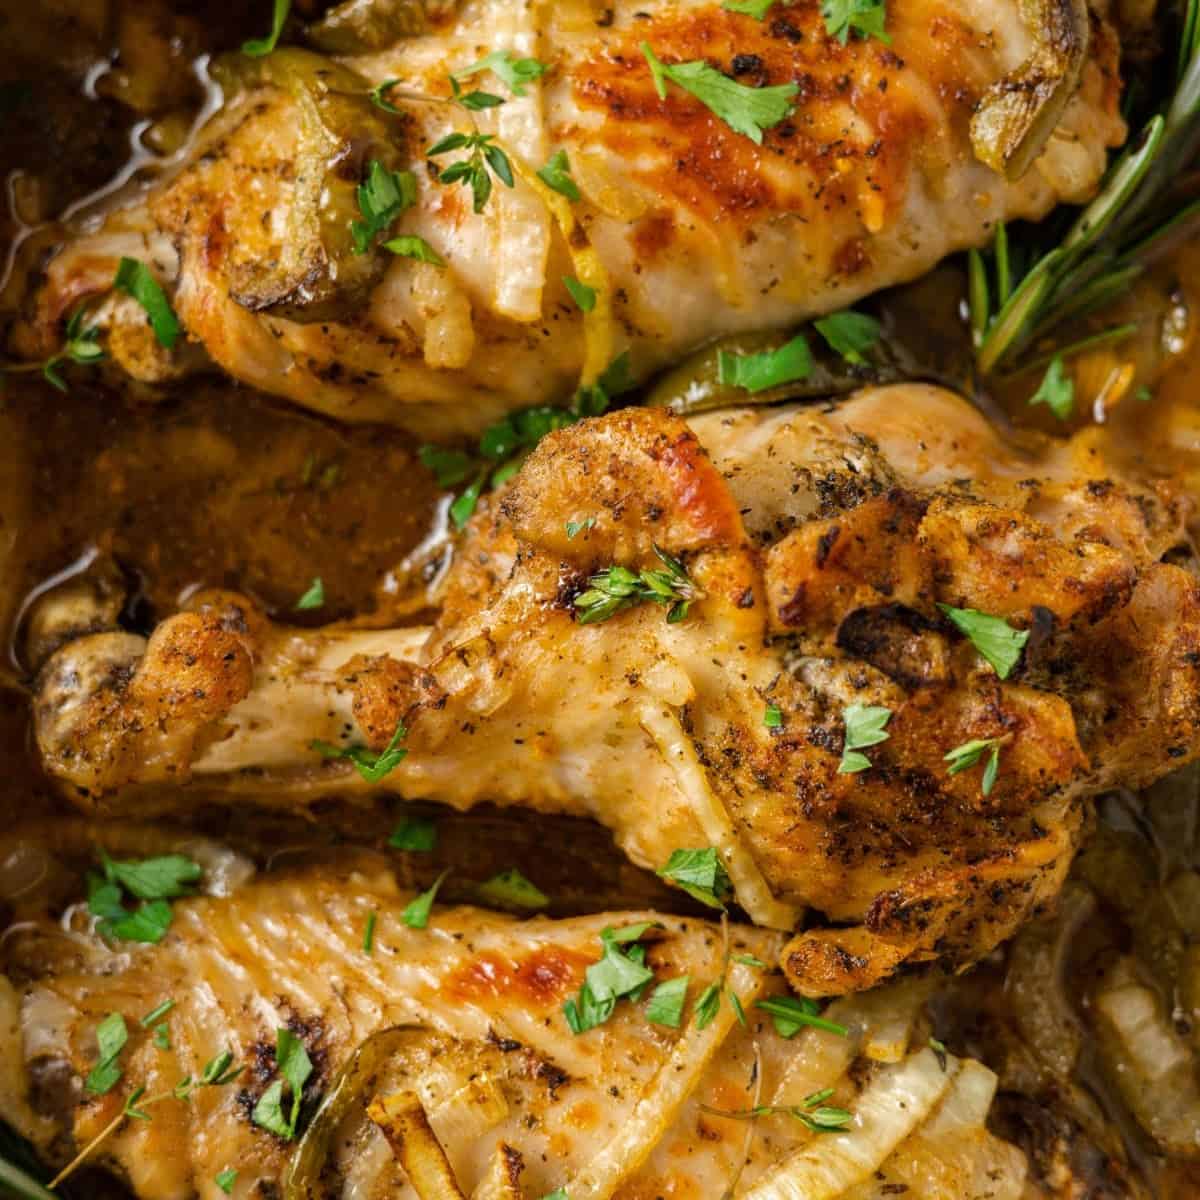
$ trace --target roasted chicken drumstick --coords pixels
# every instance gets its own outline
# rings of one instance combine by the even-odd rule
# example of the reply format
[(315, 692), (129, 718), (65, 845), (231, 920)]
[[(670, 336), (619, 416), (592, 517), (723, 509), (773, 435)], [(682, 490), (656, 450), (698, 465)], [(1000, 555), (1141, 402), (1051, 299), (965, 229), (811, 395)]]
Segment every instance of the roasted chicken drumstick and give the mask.
[[(628, 409), (547, 436), (506, 490), (473, 520), (446, 586), (441, 615), (433, 629), (296, 631), (270, 625), (245, 598), (211, 593), (143, 639), (115, 632), (69, 641), (42, 669), (35, 711), (44, 763), (83, 804), (114, 813), (181, 801), (164, 783), (218, 787), (228, 799), (297, 804), (337, 791), (379, 786), (464, 808), (484, 800), (597, 817), (637, 863), (661, 869), (676, 849), (717, 847), (738, 902), (756, 923), (792, 930), (806, 907), (822, 914), (788, 944), (781, 959), (792, 986), (813, 997), (869, 988), (914, 963), (969, 964), (1057, 894), (1087, 816), (1084, 797), (1114, 786), (1141, 787), (1200, 753), (1200, 587), (1188, 569), (1187, 506), (1168, 486), (1114, 474), (1096, 451), (1095, 434), (1010, 445), (964, 400), (930, 387), (867, 390), (840, 407), (734, 411), (683, 422), (658, 410)], [(368, 781), (336, 751), (374, 759), (361, 745), (392, 759)]]
[[(310, 38), (334, 57), (288, 45), (259, 60), (236, 54), (215, 69), (225, 100), (181, 165), (63, 246), (13, 347), (31, 358), (57, 349), (66, 317), (87, 301), (115, 359), (138, 379), (167, 379), (210, 358), (236, 379), (346, 420), (394, 422), (433, 437), (480, 430), (506, 411), (566, 399), (627, 348), (640, 379), (714, 337), (790, 325), (926, 271), (948, 253), (987, 242), (998, 221), (1042, 217), (1057, 203), (1088, 200), (1105, 169), (1107, 150), (1124, 140), (1115, 30), (1081, 0), (1044, 6), (1012, 0), (904, 0), (890, 4), (881, 37), (831, 28), (817, 0), (774, 5), (763, 20), (711, 0), (538, 3), (477, 0), (446, 5), (425, 34), (358, 51), (343, 39)], [(141, 262), (166, 289), (186, 336), (166, 350), (134, 299), (111, 288), (122, 256)], [(1019, 98), (1032, 125), (1018, 147), (1003, 143), (1023, 121), (1007, 109)], [(1046, 78), (1045, 60), (1059, 57), (1066, 75)]]

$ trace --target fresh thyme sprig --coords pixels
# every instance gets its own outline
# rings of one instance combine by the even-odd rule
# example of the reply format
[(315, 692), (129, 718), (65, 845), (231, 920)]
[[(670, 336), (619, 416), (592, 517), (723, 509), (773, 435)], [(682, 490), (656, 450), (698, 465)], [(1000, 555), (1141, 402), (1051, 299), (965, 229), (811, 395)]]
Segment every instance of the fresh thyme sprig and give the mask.
[(825, 1088), (806, 1096), (799, 1105), (780, 1106), (774, 1105), (760, 1105), (741, 1110), (724, 1110), (701, 1104), (702, 1109), (709, 1114), (728, 1119), (751, 1120), (770, 1115), (787, 1115), (799, 1121), (814, 1133), (832, 1132), (843, 1129), (853, 1120), (853, 1113), (843, 1108), (828, 1105), (824, 1103), (834, 1092), (834, 1088)]
[(668, 608), (667, 623), (677, 623), (686, 618), (690, 605), (702, 596), (681, 562), (656, 544), (653, 549), (665, 568), (635, 572), (617, 564), (591, 576), (588, 589), (576, 596), (574, 603), (579, 624), (589, 624), (606, 620), (623, 610), (645, 603), (653, 603)]
[[(1070, 319), (1088, 316), (1125, 292), (1152, 259), (1200, 217), (1200, 200), (1183, 206), (1172, 194), (1172, 184), (1194, 155), (1200, 139), (1200, 0), (1187, 0), (1175, 88), (1172, 97), (1114, 161), (1097, 196), (1077, 218), (1057, 245), (1045, 252), (1018, 253), (1003, 225), (998, 226), (990, 253), (991, 273), (983, 254), (971, 250), (968, 259), (968, 301), (979, 370), (985, 376), (1010, 365), (1019, 351), (1054, 332)], [(1080, 346), (1058, 348), (1066, 356)]]
[(42, 362), (7, 364), (0, 365), (0, 373), (25, 373), (39, 371), (50, 384), (63, 393), (68, 392), (68, 386), (61, 374), (60, 366), (68, 361), (84, 365), (93, 365), (106, 357), (98, 341), (100, 331), (98, 326), (84, 326), (86, 306), (80, 305), (71, 315), (65, 328), (65, 335), (63, 347)]

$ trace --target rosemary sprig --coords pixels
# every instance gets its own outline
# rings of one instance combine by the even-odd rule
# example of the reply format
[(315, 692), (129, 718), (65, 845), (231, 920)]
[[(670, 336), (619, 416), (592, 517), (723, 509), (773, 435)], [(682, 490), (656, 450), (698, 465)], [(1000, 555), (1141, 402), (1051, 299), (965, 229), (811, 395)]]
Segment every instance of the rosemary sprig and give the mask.
[[(1009, 365), (1022, 349), (1054, 332), (1068, 319), (1088, 316), (1125, 291), (1147, 265), (1200, 216), (1200, 200), (1181, 208), (1171, 194), (1174, 181), (1194, 155), (1200, 139), (1200, 0), (1187, 0), (1174, 94), (1111, 165), (1097, 197), (1082, 211), (1056, 246), (1034, 257), (1022, 272), (1004, 225), (998, 227), (990, 254), (991, 280), (983, 254), (973, 250), (968, 256), (968, 302), (980, 373), (987, 376)], [(1060, 348), (1062, 355), (1084, 347)]]

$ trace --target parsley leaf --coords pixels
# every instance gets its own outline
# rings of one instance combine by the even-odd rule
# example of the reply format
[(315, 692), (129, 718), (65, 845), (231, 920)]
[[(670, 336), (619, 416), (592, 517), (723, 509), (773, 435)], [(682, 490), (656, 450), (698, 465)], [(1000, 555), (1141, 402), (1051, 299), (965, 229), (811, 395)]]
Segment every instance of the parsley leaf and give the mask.
[(764, 710), (763, 721), (764, 726), (769, 729), (777, 729), (782, 727), (784, 722), (781, 709), (775, 703), (769, 703)]
[(181, 326), (168, 301), (164, 290), (147, 267), (142, 262), (122, 256), (112, 286), (132, 296), (144, 310), (158, 342), (168, 350), (173, 348), (181, 330)]
[(397, 726), (385, 749), (375, 756), (363, 745), (339, 747), (320, 740), (311, 741), (309, 747), (328, 759), (344, 758), (350, 760), (361, 777), (368, 783), (377, 783), (389, 774), (407, 755), (407, 750), (396, 744), (406, 736), (407, 731), (402, 723)]
[(526, 96), (523, 84), (531, 82), (546, 73), (549, 65), (532, 58), (516, 58), (511, 51), (495, 51), (468, 67), (455, 73), (454, 78), (461, 81), (483, 71), (490, 70), (505, 83), (516, 96)]
[(242, 46), (242, 52), (251, 57), (263, 57), (274, 51), (290, 10), (290, 0), (274, 0), (271, 32), (264, 38), (246, 40)]
[(574, 598), (578, 623), (589, 624), (606, 620), (623, 610), (648, 602), (668, 608), (667, 623), (677, 623), (686, 617), (692, 602), (702, 595), (678, 560), (655, 544), (654, 550), (666, 569), (635, 572), (616, 564), (590, 577), (589, 587)]
[(628, 351), (616, 356), (593, 385), (580, 389), (569, 408), (541, 405), (521, 410), (503, 418), (483, 432), (475, 455), (430, 445), (419, 447), (418, 454), (422, 463), (434, 471), (440, 486), (450, 488), (469, 480), (469, 484), (450, 506), (449, 514), (456, 528), (463, 528), (473, 513), (484, 488), (490, 482), (494, 488), (512, 476), (546, 433), (569, 426), (586, 417), (599, 415), (607, 410), (611, 399), (633, 388)]
[(172, 999), (166, 999), (139, 1020), (139, 1023), (142, 1028), (149, 1028), (170, 1012), (175, 1006), (176, 1002)]
[(437, 840), (437, 830), (435, 822), (431, 818), (413, 817), (405, 820), (393, 830), (388, 840), (388, 845), (393, 848), (415, 852), (430, 852), (435, 848)]
[(294, 606), (294, 611), (303, 611), (321, 608), (325, 602), (325, 596), (323, 582), (320, 577), (314, 577), (308, 589), (299, 597)]
[(765, 19), (767, 13), (777, 0), (723, 0), (722, 8), (728, 11), (751, 16), (760, 21)]
[(821, 9), (828, 35), (846, 45), (852, 32), (866, 38), (873, 36), (888, 45), (891, 39), (885, 32), (886, 12), (885, 0), (822, 0)]
[(721, 383), (739, 387), (755, 393), (807, 378), (813, 369), (813, 360), (807, 341), (801, 333), (778, 349), (754, 354), (741, 355), (722, 350), (718, 354), (718, 378)]
[(666, 81), (671, 81), (695, 97), (734, 130), (761, 145), (764, 131), (782, 122), (793, 110), (792, 98), (799, 92), (795, 83), (760, 88), (745, 86), (700, 60), (670, 65), (663, 64), (655, 55), (649, 44), (643, 41), (639, 46), (649, 65), (656, 90), (660, 99), (666, 99)]
[(203, 876), (200, 865), (182, 855), (175, 854), (132, 861), (118, 861), (111, 859), (102, 848), (100, 858), (108, 882), (118, 884), (135, 897), (146, 900), (175, 898), (193, 893), (192, 886)]
[(390, 171), (377, 159), (372, 159), (368, 165), (366, 177), (357, 187), (357, 202), (363, 220), (350, 223), (355, 254), (367, 254), (377, 235), (384, 231), (408, 208), (416, 202), (416, 176), (410, 171)]
[(562, 280), (568, 291), (581, 311), (588, 313), (593, 311), (596, 304), (597, 294), (595, 289), (571, 276), (563, 276)]
[(374, 934), (377, 921), (377, 914), (374, 910), (368, 914), (365, 926), (362, 947), (365, 954), (369, 956), (373, 955), (373, 948)]
[(549, 897), (538, 888), (517, 869), (513, 868), (496, 875), (478, 886), (477, 893), (480, 899), (501, 908), (513, 908), (521, 910), (534, 910), (545, 908), (549, 903)]
[(397, 256), (410, 258), (438, 266), (444, 267), (446, 263), (423, 238), (417, 235), (401, 235), (384, 242), (382, 247)]
[(157, 900), (141, 904), (138, 909), (108, 923), (102, 931), (117, 939), (148, 944), (157, 944), (169, 929), (172, 919), (172, 909), (167, 901)]
[(431, 911), (432, 904), (443, 881), (449, 873), (450, 868), (446, 868), (437, 878), (431, 887), (417, 896), (407, 905), (402, 914), (402, 919), (405, 925), (414, 929), (423, 929), (427, 927)]
[(581, 532), (589, 530), (594, 527), (596, 520), (596, 516), (590, 516), (580, 521), (568, 521), (565, 525), (565, 531), (568, 539), (572, 540)]
[(831, 348), (847, 362), (856, 365), (861, 365), (865, 362), (864, 353), (878, 341), (881, 333), (881, 325), (874, 317), (847, 310), (814, 321), (814, 326)]
[(1007, 679), (1019, 660), (1023, 649), (1030, 635), (1029, 631), (1015, 629), (1002, 618), (983, 613), (973, 609), (960, 609), (939, 602), (938, 607), (963, 634), (967, 636), (975, 648), (992, 666), (1000, 679)]
[(112, 1012), (97, 1025), (96, 1035), (99, 1053), (97, 1062), (85, 1080), (85, 1089), (92, 1094), (99, 1095), (107, 1093), (121, 1079), (122, 1071), (115, 1063), (128, 1040), (128, 1032), (124, 1018), (120, 1013)]
[(948, 765), (948, 774), (954, 775), (975, 766), (987, 752), (988, 758), (981, 781), (981, 791), (983, 796), (989, 796), (994, 787), (998, 775), (999, 761), (1002, 739), (998, 738), (975, 739), (962, 744), (948, 752), (943, 759)]
[[(562, 1008), (571, 1032), (578, 1035), (607, 1021), (614, 1010), (617, 1000), (627, 996), (635, 1000), (653, 979), (653, 972), (644, 966), (645, 947), (633, 944), (652, 927), (652, 922), (643, 922), (620, 929), (605, 928), (600, 935), (603, 951), (601, 959), (588, 968), (579, 995), (567, 1001)], [(630, 944), (628, 951), (621, 948)]]
[(844, 1037), (848, 1035), (847, 1027), (820, 1017), (820, 1007), (813, 1001), (805, 997), (776, 996), (755, 1001), (755, 1007), (771, 1015), (777, 1032), (786, 1039), (793, 1037), (801, 1028), (812, 1027)]
[(710, 907), (723, 910), (732, 893), (731, 881), (714, 847), (694, 849), (677, 849), (673, 851), (665, 866), (657, 872), (659, 876), (674, 883), (694, 898)]
[(684, 975), (661, 983), (654, 989), (646, 1009), (646, 1017), (649, 1022), (674, 1028), (680, 1028), (689, 982), (689, 975)]
[(1045, 404), (1059, 420), (1066, 421), (1073, 415), (1075, 403), (1075, 385), (1073, 377), (1066, 372), (1062, 355), (1056, 355), (1051, 362), (1038, 388), (1028, 401), (1029, 405)]
[(716, 983), (711, 983), (704, 990), (696, 1001), (694, 1011), (697, 1029), (702, 1030), (708, 1026), (719, 1012), (721, 989)]
[(857, 773), (867, 769), (873, 764), (860, 750), (879, 744), (888, 739), (889, 734), (884, 730), (893, 713), (887, 707), (852, 704), (843, 709), (843, 719), (845, 727), (845, 739), (842, 759), (838, 769), (839, 774)]
[(168, 1026), (165, 1022), (155, 1027), (153, 1033), (153, 1041), (155, 1046), (159, 1049), (165, 1051), (169, 1051), (171, 1047), (170, 1035)]
[[(276, 1061), (281, 1078), (276, 1080), (263, 1092), (252, 1113), (253, 1122), (286, 1140), (292, 1139), (296, 1133), (302, 1099), (303, 1086), (312, 1071), (311, 1061), (302, 1042), (287, 1028), (277, 1028)], [(285, 1082), (292, 1092), (290, 1112), (285, 1115), (283, 1093)]]
[(238, 1173), (236, 1169), (232, 1168), (226, 1168), (220, 1172), (213, 1178), (216, 1185), (221, 1191), (227, 1195), (231, 1195)]
[(558, 150), (536, 174), (551, 189), (563, 195), (572, 202), (580, 202), (581, 194), (570, 172), (570, 167), (566, 150)]

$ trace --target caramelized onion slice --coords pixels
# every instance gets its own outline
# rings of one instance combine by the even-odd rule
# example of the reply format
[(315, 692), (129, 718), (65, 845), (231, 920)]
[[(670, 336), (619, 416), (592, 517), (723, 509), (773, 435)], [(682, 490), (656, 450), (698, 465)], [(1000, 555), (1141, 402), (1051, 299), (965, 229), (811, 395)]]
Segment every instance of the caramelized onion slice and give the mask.
[(458, 1185), (447, 1157), (430, 1124), (422, 1104), (414, 1092), (401, 1091), (386, 1096), (376, 1097), (368, 1107), (368, 1114), (383, 1133), (404, 1170), (419, 1200), (467, 1200)]
[(978, 159), (1011, 181), (1021, 178), (1041, 152), (1078, 85), (1088, 50), (1090, 27), (1087, 0), (1022, 0), (1022, 17), (1034, 34), (1034, 50), (1020, 66), (989, 87), (971, 121), (972, 146)]

